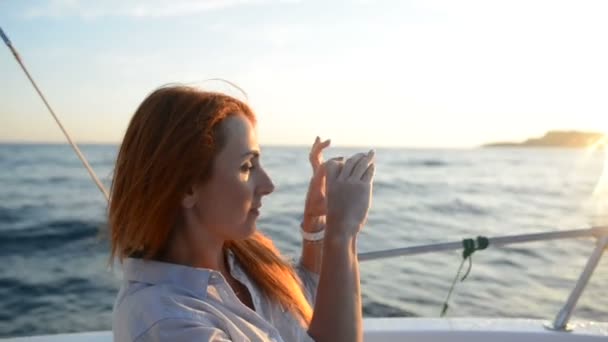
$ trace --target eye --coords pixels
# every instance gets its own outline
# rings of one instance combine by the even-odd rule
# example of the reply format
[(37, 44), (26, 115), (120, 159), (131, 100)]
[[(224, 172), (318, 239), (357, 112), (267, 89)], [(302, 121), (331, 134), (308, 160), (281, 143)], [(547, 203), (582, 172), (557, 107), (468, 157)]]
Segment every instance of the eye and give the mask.
[(254, 168), (253, 164), (249, 163), (247, 163), (241, 166), (241, 172), (248, 172), (252, 170), (253, 168), (254, 170)]

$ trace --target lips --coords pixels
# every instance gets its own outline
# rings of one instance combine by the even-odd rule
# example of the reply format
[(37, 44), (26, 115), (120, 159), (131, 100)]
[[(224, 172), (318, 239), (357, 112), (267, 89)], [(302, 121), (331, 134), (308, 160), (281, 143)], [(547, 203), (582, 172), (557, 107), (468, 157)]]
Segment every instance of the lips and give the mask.
[(261, 207), (261, 203), (260, 205), (256, 205), (251, 208), (250, 211), (252, 214), (256, 215), (256, 216), (260, 214), (260, 210), (259, 210)]

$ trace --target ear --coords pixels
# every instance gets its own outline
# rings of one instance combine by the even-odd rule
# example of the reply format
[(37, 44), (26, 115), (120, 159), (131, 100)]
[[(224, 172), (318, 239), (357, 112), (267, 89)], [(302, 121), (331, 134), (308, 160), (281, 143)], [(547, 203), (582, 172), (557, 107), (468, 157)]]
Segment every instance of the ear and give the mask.
[(183, 196), (181, 204), (183, 208), (189, 209), (193, 208), (196, 204), (197, 202), (197, 198), (194, 189), (191, 185)]

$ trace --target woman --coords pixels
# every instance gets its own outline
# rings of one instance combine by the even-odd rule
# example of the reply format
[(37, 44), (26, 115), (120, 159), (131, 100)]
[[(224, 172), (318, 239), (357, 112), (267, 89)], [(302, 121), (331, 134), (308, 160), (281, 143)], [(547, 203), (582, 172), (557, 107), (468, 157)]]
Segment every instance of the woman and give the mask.
[(129, 125), (117, 158), (109, 209), (109, 221), (111, 232), (111, 259), (117, 257), (123, 263), (124, 281), (116, 300), (113, 316), (114, 341), (125, 341), (362, 341), (361, 302), (356, 244), (357, 234), (365, 222), (371, 199), (371, 185), (374, 172), (373, 153), (355, 155), (346, 161), (335, 159), (323, 163), (321, 152), (329, 143), (316, 140), (310, 155), (314, 173), (307, 196), (302, 231), (304, 239), (302, 257), (296, 266), (284, 260), (271, 241), (255, 229), (262, 197), (271, 193), (275, 187), (261, 165), (253, 112), (246, 104), (229, 96), (182, 86), (167, 86), (154, 91), (141, 103)]

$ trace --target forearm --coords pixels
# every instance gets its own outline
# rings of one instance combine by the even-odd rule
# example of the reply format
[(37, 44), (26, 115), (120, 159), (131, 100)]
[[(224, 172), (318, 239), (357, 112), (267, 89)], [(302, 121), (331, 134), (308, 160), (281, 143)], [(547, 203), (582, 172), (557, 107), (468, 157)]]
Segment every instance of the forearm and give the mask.
[[(309, 271), (318, 274), (321, 272), (322, 259), (323, 253), (323, 240), (319, 241), (309, 241), (302, 239), (302, 249), (301, 264)], [(322, 217), (304, 217), (302, 224), (302, 227), (304, 231), (312, 233), (325, 229), (325, 216)]]
[(339, 239), (325, 239), (323, 247), (323, 260), (313, 317), (308, 332), (317, 342), (334, 341), (357, 342), (363, 341), (359, 267), (356, 248), (356, 237)]

